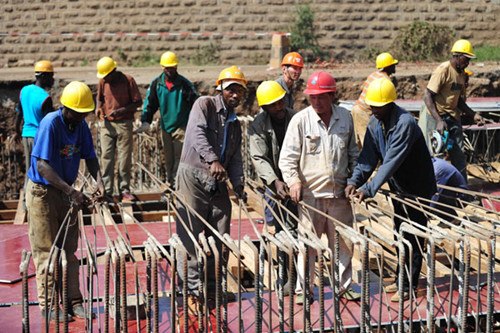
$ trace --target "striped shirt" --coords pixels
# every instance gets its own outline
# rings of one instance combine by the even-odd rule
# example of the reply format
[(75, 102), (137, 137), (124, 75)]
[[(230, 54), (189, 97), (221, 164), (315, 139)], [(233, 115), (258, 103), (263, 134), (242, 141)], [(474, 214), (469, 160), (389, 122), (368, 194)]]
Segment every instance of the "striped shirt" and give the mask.
[(362, 86), (362, 91), (358, 99), (355, 104), (361, 110), (371, 114), (371, 110), (370, 108), (365, 102), (366, 95), (367, 89), (370, 83), (375, 80), (379, 78), (386, 78), (390, 79), (386, 72), (378, 70), (370, 74), (365, 81)]

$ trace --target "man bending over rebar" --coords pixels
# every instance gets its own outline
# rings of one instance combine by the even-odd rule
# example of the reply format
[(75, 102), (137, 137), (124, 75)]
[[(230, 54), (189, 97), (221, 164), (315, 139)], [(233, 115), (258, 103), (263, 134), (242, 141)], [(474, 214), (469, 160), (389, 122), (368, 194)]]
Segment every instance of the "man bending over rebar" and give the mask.
[(93, 315), (87, 313), (82, 305), (83, 298), (79, 288), (79, 264), (75, 254), (78, 245), (79, 225), (75, 220), (76, 214), (68, 213), (71, 208), (78, 208), (89, 199), (81, 192), (71, 186), (77, 178), (80, 160), (85, 159), (88, 170), (97, 183), (97, 190), (94, 194), (94, 199), (101, 199), (105, 192), (93, 144), (91, 133), (84, 118), (96, 109), (90, 88), (82, 82), (73, 81), (64, 88), (61, 97), (62, 108), (45, 116), (42, 120), (35, 138), (31, 158), (31, 166), (28, 173), (29, 178), (26, 195), (29, 229), (29, 238), (36, 270), (37, 293), (43, 317), (56, 320), (55, 310), (60, 304), (54, 304), (53, 291), (57, 292), (61, 287), (62, 280), (54, 281), (53, 275), (47, 271), (52, 245), (66, 252), (67, 264), (67, 298), (70, 317), (64, 319), (64, 314), (60, 310), (58, 318), (60, 322), (73, 320), (72, 317), (89, 318)]
[[(368, 197), (373, 197), (384, 183), (388, 182), (391, 190), (400, 194), (406, 194), (423, 197), (429, 199), (436, 191), (436, 183), (431, 158), (421, 131), (412, 115), (394, 103), (397, 97), (396, 89), (391, 81), (385, 78), (380, 78), (373, 81), (368, 87), (365, 100), (372, 110), (363, 145), (357, 164), (345, 190), (346, 196), (356, 198), (362, 201)], [(427, 218), (422, 212), (396, 200), (391, 200), (394, 207), (394, 228), (398, 233), (403, 220), (399, 217), (404, 217), (423, 226), (427, 226)], [(422, 253), (425, 239), (404, 233), (403, 237), (410, 242), (413, 250), (413, 265), (412, 284), (415, 289), (418, 285), (418, 280), (422, 265)], [(392, 296), (391, 301), (398, 302), (400, 298), (409, 299), (409, 283), (405, 268), (397, 267), (404, 270), (403, 290), (398, 290), (398, 283), (391, 284), (384, 289), (388, 292), (399, 292)], [(368, 180), (379, 163), (381, 163), (377, 173), (369, 182)], [(408, 269), (409, 261), (405, 258), (405, 265)], [(409, 249), (405, 246), (405, 253), (409, 253)]]

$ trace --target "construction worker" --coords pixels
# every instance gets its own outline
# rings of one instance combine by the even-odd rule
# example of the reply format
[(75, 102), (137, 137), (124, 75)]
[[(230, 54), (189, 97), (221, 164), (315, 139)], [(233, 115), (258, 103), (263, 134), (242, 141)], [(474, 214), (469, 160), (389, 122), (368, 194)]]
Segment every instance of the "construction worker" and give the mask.
[(17, 113), (15, 127), (16, 135), (16, 139), (22, 138), (24, 152), (26, 173), (25, 186), (27, 182), (27, 174), (30, 164), (31, 154), (34, 138), (38, 129), (40, 122), (44, 116), (50, 112), (54, 111), (52, 99), (49, 92), (54, 83), (54, 71), (52, 63), (47, 60), (42, 60), (35, 63), (34, 69), (35, 73), (35, 83), (22, 88), (20, 93), (19, 102), (16, 109)]
[[(352, 226), (353, 217), (352, 208), (344, 193), (347, 179), (355, 166), (358, 155), (352, 119), (349, 111), (336, 105), (336, 82), (333, 76), (324, 71), (316, 71), (309, 77), (304, 92), (309, 98), (311, 105), (298, 113), (291, 119), (284, 140), (280, 155), (279, 166), (284, 180), (288, 186), (291, 199), (298, 204), (301, 200), (347, 225)], [(349, 300), (358, 300), (361, 296), (351, 288), (353, 246), (350, 240), (340, 237), (340, 260), (339, 264), (341, 295)], [(326, 233), (330, 249), (334, 250), (334, 225), (322, 215), (314, 212), (309, 213), (299, 209), (299, 217), (302, 221), (298, 227), (298, 232), (304, 234), (314, 232), (319, 237)], [(305, 299), (302, 286), (304, 280), (303, 255), (299, 253), (298, 260), (298, 276), (296, 290), (297, 295), (296, 304), (303, 304)], [(315, 251), (311, 251), (309, 273), (314, 271)], [(309, 287), (312, 292), (313, 277)], [(309, 216), (312, 220), (310, 225)]]
[[(131, 164), (133, 145), (133, 137), (132, 137), (134, 114), (142, 103), (142, 98), (134, 78), (117, 70), (117, 64), (111, 57), (103, 57), (97, 63), (97, 76), (99, 80), (97, 91), (97, 102), (96, 115), (100, 121), (101, 159), (103, 180), (107, 196), (120, 196), (122, 201), (132, 201), (136, 198), (130, 193)], [(115, 155), (117, 155), (118, 163), (118, 194), (115, 190)]]
[(177, 68), (178, 64), (178, 58), (173, 52), (167, 51), (161, 55), (160, 65), (163, 67), (163, 73), (152, 81), (146, 95), (144, 102), (141, 118), (142, 125), (137, 132), (140, 133), (148, 130), (154, 114), (159, 108), (160, 112), (160, 124), (162, 131), (162, 137), (163, 151), (165, 156), (166, 170), (166, 178), (169, 183), (173, 184), (177, 170), (184, 140), (185, 128), (187, 124), (191, 108), (198, 95), (192, 83), (182, 75), (178, 74)]
[[(243, 100), (246, 93), (247, 81), (242, 71), (235, 65), (222, 70), (216, 82), (216, 89), (220, 94), (213, 96), (204, 96), (197, 99), (192, 108), (186, 130), (186, 135), (176, 180), (177, 192), (180, 199), (177, 203), (178, 215), (176, 219), (176, 229), (179, 236), (190, 257), (188, 264), (188, 291), (191, 302), (197, 303), (200, 280), (197, 267), (197, 252), (189, 233), (197, 239), (199, 234), (203, 231), (207, 238), (213, 234), (199, 217), (200, 216), (222, 235), (230, 232), (231, 206), (226, 180), (230, 180), (237, 199), (246, 201), (246, 195), (244, 191), (244, 177), (241, 150), (242, 135), (240, 123), (235, 114), (235, 109)], [(209, 256), (207, 266), (208, 271), (207, 279), (209, 305), (213, 305), (215, 300), (215, 265), (213, 261), (213, 256)], [(222, 255), (222, 245), (218, 237), (214, 236), (218, 250)], [(178, 267), (181, 273), (184, 262), (180, 258)], [(227, 294), (227, 300), (234, 300), (234, 294)]]
[(294, 100), (293, 96), (295, 83), (299, 80), (304, 66), (304, 61), (302, 57), (299, 53), (295, 52), (290, 52), (285, 55), (282, 60), (281, 64), (282, 76), (276, 80), (282, 87), (286, 93), (284, 99), (285, 107), (294, 110)]
[[(289, 217), (286, 211), (281, 209), (270, 196), (275, 196), (292, 212), (297, 215), (297, 207), (294, 202), (290, 200), (288, 187), (284, 181), (278, 164), (280, 152), (288, 125), (295, 112), (291, 109), (286, 107), (284, 103), (286, 93), (279, 83), (272, 81), (264, 81), (258, 87), (256, 91), (256, 96), (258, 104), (262, 110), (255, 118), (248, 128), (250, 155), (257, 175), (262, 181), (266, 188), (266, 194), (265, 199), (269, 206), (266, 206), (264, 210), (266, 222), (269, 227), (274, 229), (274, 233), (280, 232), (283, 228), (281, 224), (277, 222), (275, 216), (281, 217), (285, 217), (284, 222), (292, 232), (296, 229), (297, 223), (294, 217)], [(290, 294), (290, 286), (285, 275), (285, 284), (283, 288), (285, 297)]]
[[(72, 186), (77, 177), (81, 158), (85, 159), (88, 170), (97, 183), (97, 190), (93, 195), (94, 199), (101, 199), (105, 192), (92, 140), (90, 129), (84, 120), (87, 115), (94, 111), (95, 106), (90, 88), (82, 82), (73, 81), (64, 88), (60, 101), (63, 106), (55, 112), (50, 113), (42, 119), (34, 141), (30, 168), (28, 174), (29, 180), (27, 185), (26, 196), (29, 230), (29, 238), (35, 266), (38, 298), (43, 317), (55, 320), (55, 308), (60, 304), (54, 304), (52, 296), (53, 288), (58, 289), (52, 274), (47, 274), (47, 261), (53, 245), (65, 251), (67, 262), (67, 293), (70, 316), (88, 319), (93, 314), (86, 313), (82, 305), (83, 299), (79, 289), (79, 264), (75, 254), (78, 244), (79, 226), (76, 220), (78, 208), (89, 200), (86, 195)], [(64, 315), (60, 310), (59, 321), (64, 321)], [(68, 213), (70, 220), (65, 219)], [(61, 281), (57, 284), (61, 287)], [(66, 320), (71, 321), (71, 317)]]
[(361, 149), (363, 145), (363, 142), (367, 128), (368, 123), (371, 113), (371, 109), (365, 102), (366, 92), (367, 88), (371, 82), (378, 78), (386, 78), (390, 79), (392, 75), (396, 73), (396, 65), (398, 64), (398, 60), (394, 59), (391, 53), (385, 52), (378, 55), (376, 59), (376, 66), (377, 70), (371, 73), (364, 82), (362, 86), (362, 91), (360, 95), (352, 109), (352, 113), (358, 147)]
[[(358, 199), (362, 202), (365, 198), (373, 197), (384, 183), (388, 182), (390, 190), (397, 193), (401, 197), (408, 195), (417, 196), (430, 199), (436, 191), (436, 185), (431, 158), (421, 131), (412, 115), (394, 103), (397, 97), (396, 89), (390, 79), (380, 78), (371, 82), (367, 89), (365, 103), (371, 107), (372, 112), (361, 152), (357, 164), (345, 190), (346, 196)], [(404, 217), (424, 227), (428, 224), (424, 213), (397, 200), (392, 200), (394, 211), (394, 228), (397, 233), (403, 221), (400, 217)], [(418, 285), (418, 280), (422, 265), (422, 253), (420, 249), (424, 249), (424, 239), (403, 232), (403, 237), (411, 243), (413, 252), (412, 261), (413, 266), (412, 285), (415, 289)], [(398, 267), (404, 272), (403, 289), (398, 291), (398, 284), (394, 283), (384, 288), (388, 292), (399, 292), (392, 296), (391, 301), (396, 302), (402, 297), (408, 300), (410, 289), (410, 283), (404, 268)], [(369, 179), (380, 162), (379, 170), (373, 178)], [(405, 255), (405, 265), (409, 268), (409, 261)], [(405, 244), (405, 254), (410, 253)]]
[(467, 180), (467, 164), (466, 157), (463, 150), (463, 133), (461, 121), (461, 112), (472, 118), (479, 125), (484, 124), (484, 120), (479, 114), (474, 112), (465, 102), (462, 97), (464, 92), (466, 76), (464, 72), (469, 63), (475, 56), (471, 43), (467, 40), (462, 39), (455, 42), (451, 50), (452, 56), (450, 60), (439, 65), (432, 74), (424, 94), (424, 99), (425, 107), (420, 111), (419, 124), (424, 134), (429, 150), (431, 150), (430, 141), (433, 131), (436, 130), (443, 135), (443, 131), (448, 131), (448, 139), (454, 142), (453, 148), (449, 152), (450, 162), (462, 173), (463, 177)]
[[(466, 202), (472, 200), (471, 196), (457, 191), (442, 188), (438, 187), (437, 192), (432, 198), (432, 202), (430, 206), (437, 209), (437, 211), (433, 211), (435, 214), (446, 221), (456, 224), (460, 224), (455, 218), (459, 216), (453, 207), (459, 207), (458, 198)], [(437, 157), (432, 157), (433, 166), (437, 184), (444, 185), (450, 187), (454, 187), (459, 189), (468, 190), (467, 183), (459, 171), (450, 163), (444, 159)], [(442, 223), (441, 226), (445, 226)]]
[[(452, 149), (452, 144), (450, 145), (447, 141), (447, 137), (440, 134), (436, 131), (434, 131), (432, 140), (431, 138), (432, 158), (433, 166), (437, 184), (468, 190), (467, 182), (462, 175), (449, 161), (449, 156), (448, 149)], [(439, 211), (434, 211), (435, 214), (446, 221), (451, 222), (456, 222), (455, 219), (458, 215), (453, 207), (458, 207), (459, 203), (457, 199), (461, 199), (463, 201), (471, 201), (472, 197), (469, 195), (455, 191), (438, 187), (437, 191), (432, 198), (432, 202), (430, 206), (437, 209)], [(445, 204), (446, 206), (440, 205)]]

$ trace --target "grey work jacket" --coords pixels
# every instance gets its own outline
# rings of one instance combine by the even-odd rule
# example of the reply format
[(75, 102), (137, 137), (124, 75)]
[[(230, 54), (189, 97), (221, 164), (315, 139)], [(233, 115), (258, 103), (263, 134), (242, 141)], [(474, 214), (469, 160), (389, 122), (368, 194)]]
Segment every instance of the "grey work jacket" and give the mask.
[(197, 169), (202, 172), (209, 178), (210, 172), (210, 164), (215, 161), (219, 161), (223, 165), (227, 172), (233, 187), (244, 184), (244, 179), (241, 149), (241, 126), (234, 113), (234, 110), (228, 110), (225, 106), (221, 95), (215, 96), (203, 96), (196, 100), (192, 108), (186, 130), (184, 143), (180, 161), (181, 163)]
[[(249, 138), (249, 144), (250, 156), (258, 176), (266, 185), (271, 186), (276, 179), (282, 180), (281, 172), (278, 165), (281, 148), (278, 143), (278, 141), (272, 125), (270, 117), (268, 113), (262, 110), (250, 125), (248, 130)], [(286, 114), (285, 119), (287, 128), (290, 119), (294, 116), (295, 112), (290, 109), (286, 109)]]

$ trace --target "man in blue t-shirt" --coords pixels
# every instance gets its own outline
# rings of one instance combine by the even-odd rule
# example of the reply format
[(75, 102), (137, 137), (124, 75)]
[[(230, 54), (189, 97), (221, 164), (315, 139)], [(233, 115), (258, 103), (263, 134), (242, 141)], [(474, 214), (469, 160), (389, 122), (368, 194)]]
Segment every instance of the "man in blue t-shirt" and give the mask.
[(53, 106), (52, 99), (48, 92), (52, 87), (54, 83), (54, 71), (52, 63), (47, 60), (41, 60), (36, 63), (34, 68), (35, 74), (35, 82), (22, 88), (20, 93), (19, 100), (16, 109), (17, 113), (15, 127), (15, 139), (20, 141), (21, 137), (24, 150), (26, 174), (25, 181), (25, 187), (27, 182), (27, 174), (30, 164), (31, 153), (33, 146), (33, 141), (41, 120), (46, 114), (53, 111)]
[(85, 159), (88, 170), (97, 183), (97, 190), (92, 195), (94, 199), (101, 199), (105, 192), (89, 128), (84, 120), (87, 115), (94, 110), (95, 106), (90, 88), (82, 82), (73, 81), (65, 87), (61, 96), (62, 108), (47, 115), (41, 122), (34, 141), (26, 191), (26, 200), (29, 228), (29, 238), (36, 270), (37, 291), (39, 303), (43, 317), (55, 321), (55, 308), (59, 305), (52, 302), (52, 288), (57, 288), (52, 275), (47, 273), (47, 261), (53, 245), (65, 251), (67, 262), (67, 292), (70, 317), (65, 318), (62, 312), (59, 312), (59, 321), (72, 321), (73, 317), (86, 318), (93, 316), (86, 313), (82, 305), (83, 299), (79, 289), (79, 265), (75, 253), (77, 249), (79, 230), (75, 215), (81, 205), (90, 201), (86, 195), (72, 186), (77, 177), (81, 158)]

